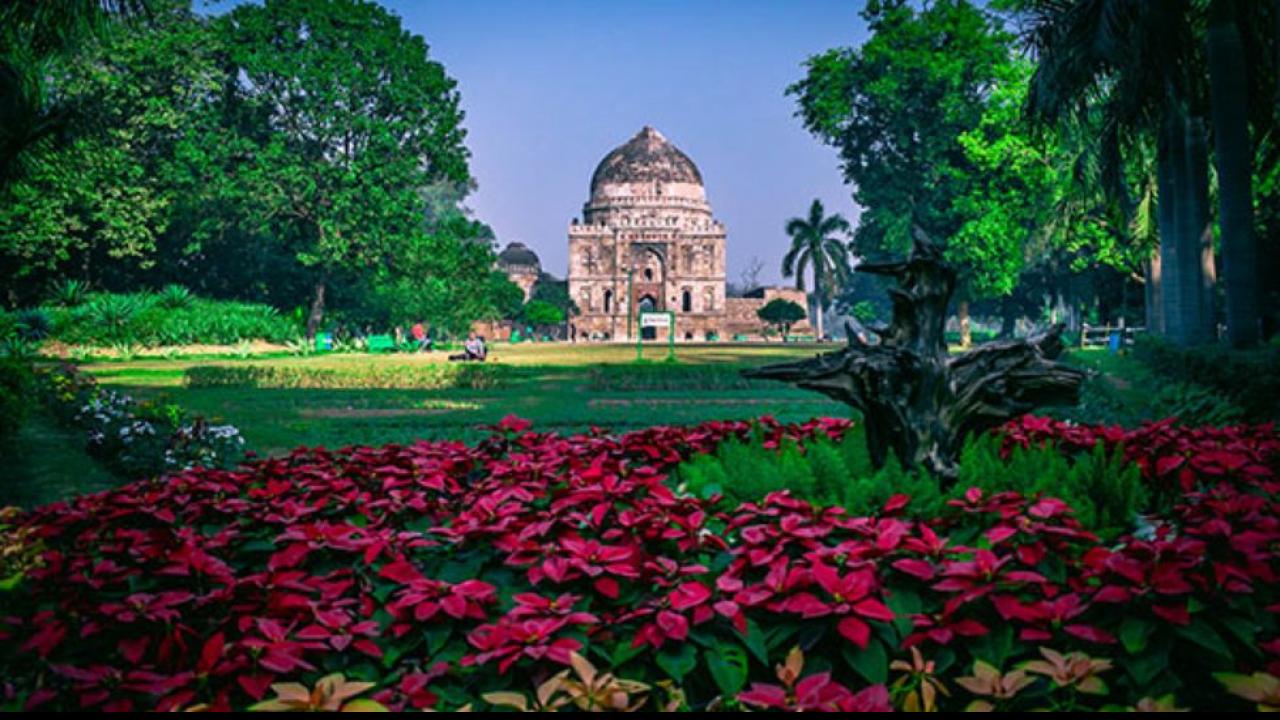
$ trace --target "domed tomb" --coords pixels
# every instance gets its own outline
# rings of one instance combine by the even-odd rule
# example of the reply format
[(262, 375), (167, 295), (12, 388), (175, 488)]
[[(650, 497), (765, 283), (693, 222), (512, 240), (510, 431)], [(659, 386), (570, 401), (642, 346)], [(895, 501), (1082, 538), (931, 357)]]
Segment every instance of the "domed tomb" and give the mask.
[(569, 291), (581, 314), (575, 320), (580, 337), (626, 341), (639, 333), (638, 310), (675, 311), (677, 340), (717, 339), (724, 331), (725, 301), (725, 228), (711, 214), (700, 170), (688, 156), (654, 128), (648, 126), (604, 156), (593, 173), (581, 221), (570, 224)]
[(510, 242), (497, 256), (497, 268), (524, 291), (526, 302), (531, 296), (534, 288), (542, 274), (541, 264), (537, 255), (525, 244), (518, 242)]

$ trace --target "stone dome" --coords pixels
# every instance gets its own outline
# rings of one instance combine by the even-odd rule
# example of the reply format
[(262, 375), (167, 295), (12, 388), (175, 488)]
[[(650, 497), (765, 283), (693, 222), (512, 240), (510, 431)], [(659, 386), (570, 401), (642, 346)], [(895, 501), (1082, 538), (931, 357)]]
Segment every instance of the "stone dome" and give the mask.
[(591, 181), (591, 196), (599, 196), (604, 186), (652, 182), (702, 184), (702, 177), (697, 167), (687, 155), (677, 148), (655, 129), (647, 125), (632, 138), (606, 155), (596, 168)]
[(521, 242), (511, 242), (497, 256), (498, 264), (503, 267), (524, 266), (536, 268), (540, 268), (540, 259), (531, 249)]

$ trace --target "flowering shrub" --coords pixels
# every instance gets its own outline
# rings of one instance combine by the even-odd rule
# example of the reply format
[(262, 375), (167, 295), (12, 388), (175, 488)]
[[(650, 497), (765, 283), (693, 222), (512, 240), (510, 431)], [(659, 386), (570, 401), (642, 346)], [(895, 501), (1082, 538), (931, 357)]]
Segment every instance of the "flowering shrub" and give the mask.
[(89, 376), (68, 365), (43, 372), (45, 394), (55, 412), (63, 421), (86, 430), (89, 450), (120, 476), (131, 479), (196, 467), (231, 468), (244, 457), (244, 441), (235, 426), (210, 424), (201, 417), (192, 416), (176, 405), (139, 402), (125, 394), (102, 388)]
[[(291, 707), (336, 707), (354, 701), (399, 709), (550, 705), (559, 701), (652, 709), (960, 709), (1247, 708), (1273, 704), (1280, 668), (1278, 568), (1280, 443), (1273, 428), (1183, 429), (1159, 424), (1133, 431), (1068, 426), (1030, 418), (1006, 429), (1008, 446), (1053, 440), (1065, 447), (1105, 443), (1121, 448), (1168, 501), (1133, 531), (1103, 545), (1055, 498), (971, 489), (929, 520), (909, 519), (910, 498), (897, 495), (866, 517), (813, 506), (782, 491), (740, 506), (677, 494), (666, 476), (681, 461), (753, 432), (749, 422), (720, 422), (685, 428), (657, 427), (620, 436), (591, 432), (570, 437), (531, 432), (527, 423), (510, 417), (475, 447), (452, 442), (304, 450), (231, 469), (196, 469), (37, 509), (16, 519), (23, 541), (40, 545), (15, 588), (0, 596), (0, 693), (8, 707), (57, 710)], [(785, 427), (765, 420), (766, 444), (842, 435), (849, 423), (832, 419)]]

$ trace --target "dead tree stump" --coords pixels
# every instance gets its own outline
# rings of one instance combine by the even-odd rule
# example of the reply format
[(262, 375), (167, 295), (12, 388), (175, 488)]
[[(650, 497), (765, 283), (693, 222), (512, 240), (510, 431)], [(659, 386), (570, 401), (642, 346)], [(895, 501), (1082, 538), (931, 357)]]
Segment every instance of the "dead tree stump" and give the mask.
[(877, 344), (866, 344), (850, 331), (847, 347), (806, 360), (742, 371), (746, 377), (785, 381), (826, 395), (858, 409), (864, 418), (867, 446), (874, 466), (882, 467), (891, 449), (906, 469), (922, 467), (946, 481), (955, 480), (959, 454), (966, 437), (992, 428), (1045, 404), (1076, 404), (1084, 373), (1054, 361), (1064, 348), (1060, 323), (1043, 334), (1023, 340), (989, 342), (961, 355), (949, 355), (944, 335), (947, 306), (956, 284), (956, 270), (942, 259), (940, 250), (917, 228), (911, 255), (904, 261), (859, 265), (854, 270), (895, 277), (900, 287), (891, 289), (892, 321), (887, 327), (872, 329), (882, 340)]

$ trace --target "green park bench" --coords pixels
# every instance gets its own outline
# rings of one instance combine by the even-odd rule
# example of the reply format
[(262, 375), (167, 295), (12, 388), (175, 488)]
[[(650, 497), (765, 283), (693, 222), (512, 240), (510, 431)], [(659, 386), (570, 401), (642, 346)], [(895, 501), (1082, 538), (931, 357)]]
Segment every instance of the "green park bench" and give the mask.
[(811, 335), (790, 335), (785, 338), (785, 342), (794, 342), (798, 343), (807, 342), (815, 342), (815, 336)]
[(367, 339), (367, 348), (369, 352), (392, 352), (396, 350), (397, 346), (392, 336), (388, 335), (370, 335)]
[(740, 333), (732, 336), (733, 342), (744, 342), (748, 340), (748, 335)]

